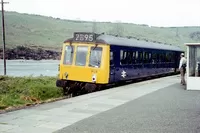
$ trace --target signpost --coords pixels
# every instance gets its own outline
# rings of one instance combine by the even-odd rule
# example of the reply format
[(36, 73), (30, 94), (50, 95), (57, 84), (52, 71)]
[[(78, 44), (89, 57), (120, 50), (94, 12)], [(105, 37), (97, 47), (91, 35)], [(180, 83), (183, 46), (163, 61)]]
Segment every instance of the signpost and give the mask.
[(4, 16), (4, 4), (8, 4), (10, 2), (5, 2), (2, 0), (1, 0), (2, 14), (2, 33), (3, 47), (3, 53), (4, 67), (4, 75), (6, 75), (6, 65), (5, 52), (5, 29)]

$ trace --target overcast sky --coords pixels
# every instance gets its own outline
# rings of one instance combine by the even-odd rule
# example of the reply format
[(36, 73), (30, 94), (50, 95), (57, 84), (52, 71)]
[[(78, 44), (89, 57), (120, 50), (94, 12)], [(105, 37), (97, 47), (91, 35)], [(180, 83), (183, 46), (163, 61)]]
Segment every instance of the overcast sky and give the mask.
[(116, 21), (129, 22), (139, 24), (147, 24), (153, 26), (200, 26), (200, 13), (199, 9), (200, 5), (200, 0), (3, 0), (11, 3), (5, 5), (5, 10), (10, 11), (16, 11), (22, 13), (28, 13), (39, 14), (47, 16), (57, 17), (67, 19), (95, 20), (98, 21), (110, 21), (114, 22)]

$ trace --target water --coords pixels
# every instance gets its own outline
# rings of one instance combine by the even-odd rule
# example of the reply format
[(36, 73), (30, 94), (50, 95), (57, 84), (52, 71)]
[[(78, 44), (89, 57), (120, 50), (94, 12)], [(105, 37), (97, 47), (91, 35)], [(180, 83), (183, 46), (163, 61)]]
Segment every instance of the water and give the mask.
[[(7, 72), (6, 72), (8, 76), (41, 76), (39, 75), (48, 76), (57, 76), (58, 72), (58, 68), (59, 60), (43, 60), (39, 61), (29, 60), (6, 60), (6, 68)], [(0, 75), (3, 75), (4, 73), (4, 65), (3, 60), (0, 60)]]

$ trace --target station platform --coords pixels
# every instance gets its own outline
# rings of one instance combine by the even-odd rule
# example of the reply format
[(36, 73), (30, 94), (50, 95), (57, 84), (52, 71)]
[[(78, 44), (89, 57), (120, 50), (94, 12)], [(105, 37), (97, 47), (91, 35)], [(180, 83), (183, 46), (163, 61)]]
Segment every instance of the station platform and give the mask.
[(188, 133), (196, 133), (200, 132), (200, 91), (189, 91), (185, 90), (185, 86), (180, 85), (180, 76), (170, 76), (168, 77), (160, 78), (127, 85), (110, 89), (81, 96), (63, 100), (38, 106), (3, 114), (0, 114), (0, 132), (3, 133), (44, 133), (120, 133), (161, 133), (165, 132)]

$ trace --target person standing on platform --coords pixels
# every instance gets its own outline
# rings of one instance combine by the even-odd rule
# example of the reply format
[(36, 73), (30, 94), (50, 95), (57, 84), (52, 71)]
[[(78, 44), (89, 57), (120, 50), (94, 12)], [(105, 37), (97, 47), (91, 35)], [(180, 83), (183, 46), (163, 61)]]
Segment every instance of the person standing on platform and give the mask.
[(181, 57), (179, 65), (179, 69), (181, 74), (181, 84), (184, 85), (186, 84), (185, 80), (186, 66), (187, 61), (184, 55), (184, 53), (181, 53), (180, 57)]

